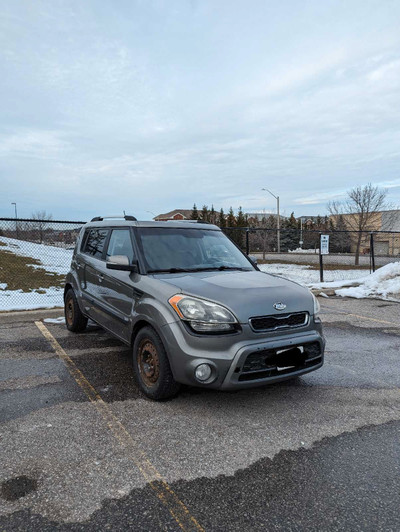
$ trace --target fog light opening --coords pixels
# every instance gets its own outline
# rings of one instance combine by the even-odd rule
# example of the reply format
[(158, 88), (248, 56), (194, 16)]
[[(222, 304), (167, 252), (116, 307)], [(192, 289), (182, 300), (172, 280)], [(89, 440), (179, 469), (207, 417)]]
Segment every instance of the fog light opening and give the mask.
[(209, 380), (212, 374), (212, 369), (210, 365), (205, 363), (201, 363), (203, 364), (198, 365), (195, 370), (195, 378), (200, 382), (205, 382)]

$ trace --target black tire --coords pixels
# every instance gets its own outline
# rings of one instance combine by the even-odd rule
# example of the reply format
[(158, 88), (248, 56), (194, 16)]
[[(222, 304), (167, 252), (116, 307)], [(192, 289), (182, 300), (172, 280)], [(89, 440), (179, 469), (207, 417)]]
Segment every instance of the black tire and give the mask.
[(179, 392), (180, 384), (174, 380), (166, 352), (163, 344), (159, 336), (154, 329), (149, 326), (141, 329), (138, 333), (135, 339), (133, 349), (133, 364), (137, 382), (142, 392), (148, 397), (153, 400), (161, 400), (170, 398), (174, 396)]
[(87, 325), (88, 319), (87, 317), (83, 315), (80, 309), (75, 295), (73, 289), (69, 289), (65, 295), (64, 302), (64, 307), (65, 319), (66, 325), (69, 331), (78, 333), (84, 331)]

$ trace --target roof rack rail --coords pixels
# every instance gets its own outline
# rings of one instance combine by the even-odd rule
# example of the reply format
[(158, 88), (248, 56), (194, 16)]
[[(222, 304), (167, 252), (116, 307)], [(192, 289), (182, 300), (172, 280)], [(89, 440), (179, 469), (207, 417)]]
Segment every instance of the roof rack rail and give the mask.
[(130, 215), (126, 215), (122, 216), (117, 215), (115, 216), (108, 216), (100, 217), (102, 216), (95, 217), (90, 221), (93, 222), (102, 221), (106, 219), (124, 219), (127, 221), (137, 221), (137, 217), (136, 219), (135, 217)]

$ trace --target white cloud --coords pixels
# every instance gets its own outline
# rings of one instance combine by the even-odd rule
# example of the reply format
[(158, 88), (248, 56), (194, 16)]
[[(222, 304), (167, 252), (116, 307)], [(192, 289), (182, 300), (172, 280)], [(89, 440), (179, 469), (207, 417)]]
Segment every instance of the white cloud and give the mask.
[(60, 131), (32, 130), (26, 129), (19, 129), (13, 133), (0, 135), (0, 157), (6, 157), (13, 158), (20, 157), (40, 159), (51, 158), (55, 159), (60, 156), (64, 156), (66, 151), (70, 149), (70, 143), (64, 139), (64, 133)]

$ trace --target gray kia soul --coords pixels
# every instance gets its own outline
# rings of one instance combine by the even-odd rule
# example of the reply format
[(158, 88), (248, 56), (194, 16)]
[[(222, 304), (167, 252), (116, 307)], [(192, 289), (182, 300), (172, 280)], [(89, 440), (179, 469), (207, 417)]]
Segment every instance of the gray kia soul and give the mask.
[(67, 276), (64, 296), (66, 323), (69, 331), (83, 332), (89, 318), (133, 348), (134, 373), (141, 390), (149, 397), (156, 400), (168, 398), (176, 394), (181, 384), (228, 390), (259, 386), (298, 376), (322, 367), (325, 342), (318, 313), (318, 303), (310, 291), (293, 282), (259, 271), (254, 261), (248, 257), (216, 226), (203, 223), (185, 222), (139, 222), (127, 215), (123, 220), (96, 218), (82, 228), (74, 251), (70, 271)]

